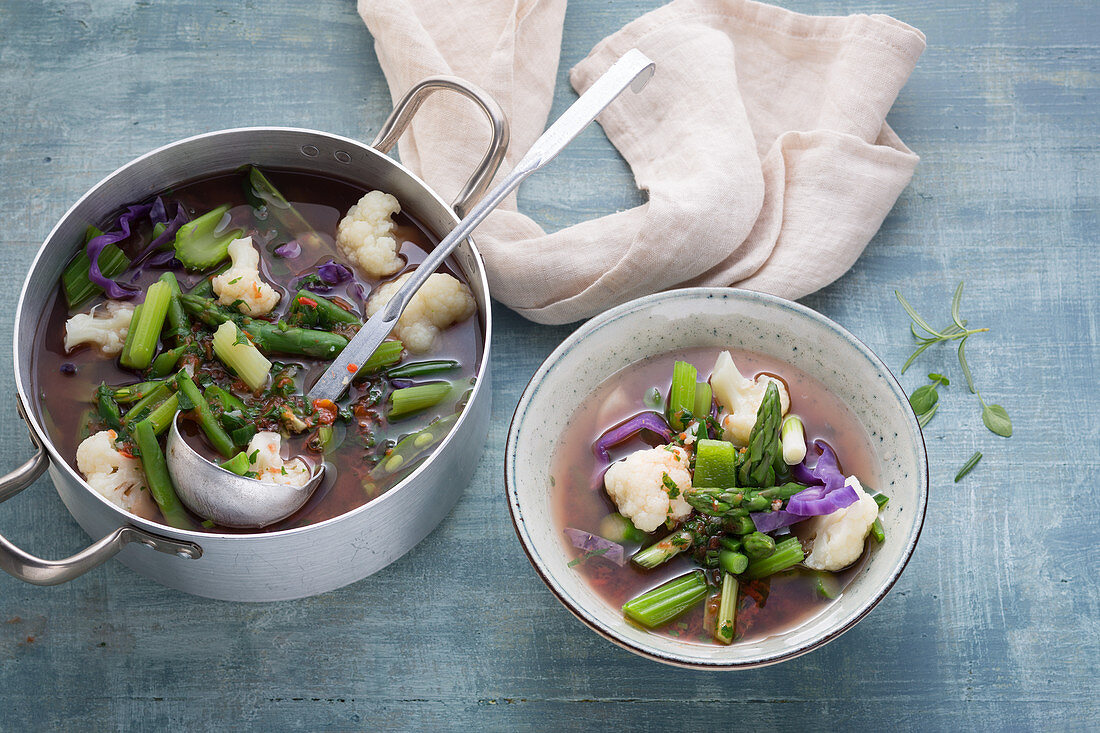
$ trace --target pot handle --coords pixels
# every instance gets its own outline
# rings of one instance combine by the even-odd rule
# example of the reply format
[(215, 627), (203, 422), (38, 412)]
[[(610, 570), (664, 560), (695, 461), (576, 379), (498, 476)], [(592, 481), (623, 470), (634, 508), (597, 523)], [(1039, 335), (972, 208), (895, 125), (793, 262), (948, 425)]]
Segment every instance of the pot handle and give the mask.
[[(190, 559), (200, 558), (203, 552), (198, 545), (153, 534), (126, 524), (84, 550), (70, 557), (55, 562), (28, 554), (0, 535), (0, 569), (23, 581), (36, 585), (55, 585), (67, 582), (93, 569), (115, 555), (130, 542), (137, 542), (158, 551)], [(49, 464), (49, 458), (44, 446), (32, 429), (30, 435), (36, 453), (21, 466), (0, 479), (0, 503), (19, 493), (41, 476)], [(21, 401), (17, 401), (20, 414), (26, 422), (26, 415)]]
[(479, 87), (458, 77), (448, 76), (432, 76), (424, 79), (416, 84), (400, 99), (372, 142), (370, 146), (386, 154), (390, 151), (425, 100), (434, 92), (444, 90), (456, 92), (475, 102), (483, 111), (492, 128), (492, 136), (488, 150), (452, 204), (452, 208), (462, 217), (466, 215), (470, 206), (485, 193), (504, 158), (509, 142), (509, 126), (500, 106), (490, 95)]

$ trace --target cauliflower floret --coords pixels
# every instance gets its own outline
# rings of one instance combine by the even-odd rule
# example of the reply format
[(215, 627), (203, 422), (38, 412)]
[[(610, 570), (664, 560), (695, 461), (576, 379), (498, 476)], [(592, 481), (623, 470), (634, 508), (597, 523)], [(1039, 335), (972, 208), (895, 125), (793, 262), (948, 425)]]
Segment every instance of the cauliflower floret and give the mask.
[(145, 476), (139, 460), (117, 450), (114, 443), (117, 435), (112, 429), (98, 432), (82, 441), (76, 451), (77, 468), (85, 477), (86, 482), (96, 491), (124, 510), (137, 515), (147, 517), (155, 516), (156, 505), (145, 484)]
[(769, 382), (774, 382), (778, 388), (783, 414), (786, 414), (790, 406), (790, 399), (786, 388), (781, 381), (762, 375), (750, 380), (740, 374), (728, 350), (719, 355), (710, 379), (714, 395), (719, 404), (727, 413), (721, 420), (725, 439), (741, 446), (748, 444), (752, 428), (756, 421), (756, 416)]
[(827, 515), (808, 520), (805, 525), (808, 531), (814, 538), (812, 551), (805, 561), (805, 565), (813, 569), (833, 571), (841, 570), (856, 561), (863, 552), (865, 539), (878, 515), (878, 506), (873, 497), (864, 490), (855, 476), (849, 476), (844, 483), (854, 489), (860, 498), (852, 504)]
[(68, 319), (65, 325), (65, 348), (67, 353), (78, 345), (85, 343), (96, 344), (104, 355), (117, 355), (122, 350), (134, 312), (134, 305), (120, 301), (108, 300), (103, 304), (93, 307), (89, 313), (77, 314)]
[(246, 449), (250, 462), (250, 470), (257, 473), (257, 479), (262, 482), (302, 487), (308, 482), (312, 474), (310, 469), (302, 459), (296, 458), (285, 461), (281, 455), (281, 436), (275, 432), (258, 432), (251, 440)]
[[(434, 272), (412, 298), (399, 319), (394, 330), (395, 335), (411, 353), (421, 353), (430, 351), (439, 332), (444, 329), (469, 317), (475, 312), (476, 303), (469, 288), (451, 275)], [(408, 273), (380, 286), (367, 305), (368, 318), (382, 309), (412, 273)]]
[(254, 316), (267, 314), (272, 311), (280, 299), (280, 295), (268, 284), (261, 279), (259, 272), (259, 253), (253, 245), (251, 236), (231, 241), (228, 250), (232, 263), (228, 270), (212, 279), (213, 290), (218, 296), (218, 303), (229, 306), (235, 305), (242, 314)]
[(403, 267), (404, 261), (398, 254), (398, 243), (392, 234), (394, 225), (391, 216), (401, 211), (396, 197), (381, 191), (370, 191), (348, 210), (347, 215), (337, 224), (336, 243), (339, 250), (369, 276), (376, 278), (392, 275)]
[[(636, 451), (626, 458), (611, 465), (604, 475), (605, 489), (623, 515), (631, 519), (636, 527), (645, 532), (652, 532), (668, 519), (676, 521), (685, 518), (691, 513), (692, 507), (682, 497), (683, 491), (691, 487), (691, 477), (688, 471), (688, 453), (683, 449), (674, 445)], [(674, 491), (664, 482), (667, 477), (676, 487)]]

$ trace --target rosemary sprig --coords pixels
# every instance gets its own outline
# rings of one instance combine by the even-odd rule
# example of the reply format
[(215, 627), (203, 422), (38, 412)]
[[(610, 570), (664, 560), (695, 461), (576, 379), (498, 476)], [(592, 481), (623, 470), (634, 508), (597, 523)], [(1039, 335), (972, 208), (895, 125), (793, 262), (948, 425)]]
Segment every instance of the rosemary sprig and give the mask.
[[(951, 322), (947, 327), (937, 330), (909, 304), (899, 291), (895, 290), (897, 299), (911, 319), (910, 330), (919, 345), (905, 362), (901, 370), (902, 375), (924, 351), (935, 344), (958, 341), (958, 359), (970, 392), (977, 395), (982, 407), (982, 419), (986, 427), (997, 435), (1009, 438), (1012, 434), (1012, 423), (1005, 408), (998, 404), (987, 404), (976, 387), (965, 353), (966, 339), (975, 334), (989, 331), (988, 328), (968, 329), (966, 320), (960, 316), (961, 300), (964, 283), (960, 282), (955, 290), (951, 304)], [(919, 421), (923, 417), (922, 427), (930, 420), (937, 404), (932, 403), (925, 412), (917, 412)], [(936, 385), (931, 385), (933, 392)]]

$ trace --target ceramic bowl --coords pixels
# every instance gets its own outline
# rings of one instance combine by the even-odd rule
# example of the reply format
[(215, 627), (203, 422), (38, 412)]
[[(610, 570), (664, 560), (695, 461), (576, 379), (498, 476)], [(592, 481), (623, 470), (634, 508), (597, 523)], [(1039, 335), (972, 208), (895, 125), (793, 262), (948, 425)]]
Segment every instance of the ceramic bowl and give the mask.
[[(864, 617), (892, 588), (913, 552), (924, 520), (928, 486), (927, 458), (922, 436), (901, 386), (871, 350), (839, 325), (811, 309), (769, 295), (727, 288), (693, 288), (655, 294), (626, 303), (588, 321), (562, 343), (537, 370), (519, 402), (509, 432), (505, 465), (506, 492), (516, 532), (536, 571), (563, 604), (593, 630), (630, 651), (666, 663), (693, 668), (730, 669), (768, 665), (799, 656), (833, 640)], [(550, 489), (551, 459), (574, 410), (608, 376), (642, 359), (676, 349), (701, 346), (743, 349), (778, 358), (813, 376), (850, 408), (869, 432), (880, 466), (883, 492), (891, 497), (881, 515), (887, 540), (874, 550), (862, 571), (835, 601), (795, 628), (761, 639), (724, 646), (677, 639), (651, 633), (625, 622), (621, 610), (604, 601), (568, 563), (573, 557), (552, 517)]]

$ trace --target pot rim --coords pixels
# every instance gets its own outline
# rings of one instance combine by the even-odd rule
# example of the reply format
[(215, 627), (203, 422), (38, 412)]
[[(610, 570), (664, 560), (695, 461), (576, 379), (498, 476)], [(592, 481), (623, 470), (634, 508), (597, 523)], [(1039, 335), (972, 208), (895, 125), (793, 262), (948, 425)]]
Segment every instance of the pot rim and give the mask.
[[(370, 509), (375, 510), (390, 497), (415, 482), (466, 424), (469, 410), (464, 408), (450, 432), (420, 465), (388, 491), (356, 508), (321, 522), (277, 531), (237, 533), (202, 532), (171, 527), (126, 512), (93, 489), (59, 452), (42, 424), (30, 396), (30, 374), (25, 385), (19, 364), (29, 355), (20, 354), (18, 326), (21, 322), (31, 277), (46, 255), (45, 246), (61, 226), (85, 200), (93, 196), (110, 181), (132, 167), (176, 147), (227, 134), (261, 134), (275, 132), (302, 134), (327, 138), (381, 159), (400, 170), (418, 183), (423, 192), (445, 208), (456, 224), (460, 219), (450, 204), (417, 175), (398, 161), (363, 142), (337, 134), (309, 128), (281, 126), (249, 126), (210, 131), (175, 140), (147, 152), (129, 161), (102, 178), (77, 199), (57, 221), (43, 241), (29, 267), (21, 289), (14, 318), (13, 339), (13, 369), (15, 376), (17, 398), (20, 402), (29, 428), (42, 443), (50, 458), (50, 466), (64, 471), (118, 517), (120, 525), (131, 524), (152, 533), (189, 540), (201, 545), (203, 541), (269, 539), (324, 530), (338, 522), (348, 520)], [(474, 386), (467, 404), (472, 404), (487, 387), (483, 384), (490, 360), (492, 325), (491, 295), (484, 261), (472, 235), (467, 239), (476, 265), (477, 276), (486, 294), (483, 341)], [(310, 172), (298, 166), (289, 168)]]
[(849, 342), (859, 354), (881, 369), (894, 393), (905, 400), (905, 392), (894, 374), (864, 342), (832, 319), (802, 304), (765, 293), (730, 287), (691, 287), (655, 293), (629, 301), (599, 314), (578, 327), (546, 358), (529, 380), (518, 402), (509, 426), (503, 469), (505, 493), (514, 530), (524, 552), (536, 573), (563, 606), (590, 629), (621, 648), (652, 660), (687, 669), (726, 671), (761, 668), (796, 658), (817, 649), (842, 635), (864, 618), (880, 603), (894, 586), (911, 559), (922, 531), (926, 517), (930, 482), (926, 443), (921, 429), (912, 411), (907, 411), (905, 417), (917, 440), (919, 505), (915, 513), (916, 524), (899, 563), (884, 583), (845, 624), (820, 636), (781, 652), (733, 662), (690, 659), (676, 653), (662, 650), (655, 645), (643, 645), (621, 638), (603, 624), (595, 614), (573, 602), (536, 553), (526, 530), (526, 519), (521, 513), (514, 476), (520, 414), (529, 404), (542, 380), (562, 355), (603, 325), (629, 312), (649, 307), (653, 303), (668, 298), (689, 298), (733, 295), (782, 307), (822, 324)]

